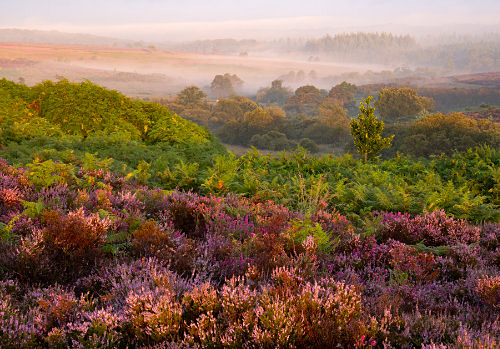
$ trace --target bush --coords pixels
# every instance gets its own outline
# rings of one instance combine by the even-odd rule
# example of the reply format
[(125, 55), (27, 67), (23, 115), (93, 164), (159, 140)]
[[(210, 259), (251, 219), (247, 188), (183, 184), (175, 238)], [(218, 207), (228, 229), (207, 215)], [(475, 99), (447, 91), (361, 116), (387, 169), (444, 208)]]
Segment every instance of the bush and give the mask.
[(288, 139), (285, 134), (275, 131), (271, 131), (262, 135), (254, 135), (250, 140), (250, 144), (256, 148), (273, 150), (278, 151), (289, 150), (293, 149), (297, 147), (297, 143)]
[(389, 126), (387, 130), (387, 134), (391, 133), (396, 134), (392, 149), (384, 153), (388, 155), (400, 152), (417, 156), (426, 157), (443, 154), (450, 156), (456, 151), (464, 152), (468, 149), (482, 145), (486, 145), (496, 150), (500, 145), (500, 127), (493, 122), (486, 120), (475, 120), (467, 117), (463, 114), (459, 113), (453, 113), (448, 115), (436, 113), (437, 114), (426, 114), (421, 118), (410, 123), (393, 126)]
[(86, 215), (81, 207), (78, 211), (71, 212), (64, 216), (62, 216), (55, 211), (45, 211), (42, 216), (42, 221), (46, 226), (44, 233), (44, 240), (52, 246), (68, 255), (82, 255), (92, 250), (100, 248), (104, 243), (106, 236), (106, 232), (111, 223), (106, 218), (102, 219), (96, 214)]
[(307, 150), (312, 153), (316, 153), (319, 151), (319, 147), (318, 146), (315, 142), (308, 138), (304, 138), (300, 140), (299, 145), (303, 148)]
[(478, 242), (480, 237), (480, 228), (471, 226), (464, 220), (456, 220), (451, 217), (448, 217), (444, 211), (440, 210), (432, 213), (411, 218), (409, 214), (395, 213), (382, 213), (381, 223), (382, 227), (380, 234), (382, 240), (393, 239), (410, 244), (414, 244), (421, 242), (428, 246), (454, 245), (460, 243), (470, 244)]
[(486, 276), (479, 279), (477, 285), (476, 289), (482, 300), (489, 305), (496, 309), (500, 309), (500, 276), (488, 277), (490, 276)]

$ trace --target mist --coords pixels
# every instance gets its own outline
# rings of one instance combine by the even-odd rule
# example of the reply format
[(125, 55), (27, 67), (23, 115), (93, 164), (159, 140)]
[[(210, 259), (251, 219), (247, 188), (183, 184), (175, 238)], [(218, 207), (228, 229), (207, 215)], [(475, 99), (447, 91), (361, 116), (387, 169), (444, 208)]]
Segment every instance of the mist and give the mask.
[(137, 97), (173, 95), (185, 86), (196, 85), (207, 91), (215, 75), (235, 74), (244, 82), (237, 92), (250, 96), (277, 79), (292, 89), (309, 83), (325, 90), (344, 80), (357, 84), (388, 83), (409, 79), (418, 84), (435, 84), (438, 77), (500, 70), (500, 22), (497, 15), (500, 11), (500, 4), (494, 0), (468, 1), (422, 1), (411, 4), (387, 0), (323, 1), (303, 2), (299, 1), (269, 2), (258, 0), (251, 3), (232, 1), (207, 2), (195, 0), (179, 3), (164, 1), (113, 0), (104, 2), (91, 0), (84, 2), (53, 0), (49, 6), (33, 0), (6, 3), (0, 16), (0, 42), (6, 43), (0, 47), (0, 76), (33, 84), (45, 79), (66, 78), (74, 82), (89, 80)]
[(425, 0), (410, 3), (392, 0), (354, 0), (349, 2), (334, 0), (316, 0), (307, 2), (291, 0), (285, 2), (257, 0), (250, 2), (221, 0), (216, 2), (193, 0), (179, 2), (152, 0), (145, 1), (133, 0), (122, 1), (116, 0), (103, 1), (91, 0), (83, 2), (75, 1), (52, 0), (48, 3), (34, 0), (21, 0), (3, 4), (0, 22), (2, 27), (44, 30), (55, 30), (63, 32), (92, 34), (123, 39), (162, 42), (175, 42), (224, 38), (270, 40), (285, 37), (315, 37), (346, 32), (389, 32), (397, 34), (425, 35), (430, 34), (480, 34), (499, 30), (500, 2), (493, 0), (470, 1), (466, 0)]

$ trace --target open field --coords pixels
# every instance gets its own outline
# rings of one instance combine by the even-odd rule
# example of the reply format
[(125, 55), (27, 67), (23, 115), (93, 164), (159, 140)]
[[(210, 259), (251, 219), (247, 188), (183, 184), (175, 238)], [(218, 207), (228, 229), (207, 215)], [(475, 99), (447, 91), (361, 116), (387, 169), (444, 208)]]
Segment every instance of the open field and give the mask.
[[(33, 85), (43, 80), (57, 80), (64, 78), (76, 82), (88, 80), (108, 88), (119, 90), (129, 96), (141, 98), (149, 98), (173, 95), (188, 85), (196, 85), (207, 91), (215, 75), (227, 73), (238, 75), (244, 82), (238, 93), (246, 95), (254, 95), (259, 88), (269, 86), (271, 81), (278, 78), (286, 80), (286, 85), (294, 89), (300, 86), (310, 84), (326, 89), (344, 80), (359, 84), (382, 82), (426, 88), (498, 88), (500, 84), (500, 73), (496, 72), (449, 76), (423, 75), (400, 77), (391, 73), (395, 67), (376, 65), (344, 64), (332, 62), (310, 61), (305, 57), (290, 54), (285, 56), (246, 56), (199, 53), (157, 49), (153, 47), (127, 47), (28, 43), (0, 42), (0, 77)], [(297, 78), (290, 80), (290, 73)]]
[(268, 85), (272, 80), (290, 72), (304, 72), (306, 79), (300, 83), (314, 83), (314, 77), (318, 78), (355, 71), (382, 70), (383, 67), (371, 66), (346, 66), (325, 62), (311, 62), (291, 57), (280, 58), (272, 57), (247, 57), (204, 54), (175, 51), (158, 50), (154, 48), (134, 48), (70, 45), (14, 43), (0, 43), (0, 77), (16, 80), (22, 77), (27, 84), (31, 85), (45, 79), (59, 79), (64, 77), (72, 81), (90, 80), (110, 88), (117, 89), (127, 94), (140, 97), (175, 93), (183, 87), (192, 84), (203, 86), (209, 85), (215, 75), (227, 73), (236, 74), (245, 81), (242, 92), (255, 91), (260, 87)]
[(458, 83), (462, 83), (466, 84), (479, 86), (484, 87), (500, 88), (500, 72), (492, 72), (488, 73), (469, 74), (454, 76), (452, 79)]

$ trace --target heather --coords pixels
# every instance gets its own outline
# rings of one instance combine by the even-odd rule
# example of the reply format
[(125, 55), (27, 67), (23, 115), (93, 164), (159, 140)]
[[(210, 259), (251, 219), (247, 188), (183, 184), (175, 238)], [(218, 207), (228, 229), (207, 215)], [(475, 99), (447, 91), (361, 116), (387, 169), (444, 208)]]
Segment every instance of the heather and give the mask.
[[(487, 175), (467, 184), (467, 166), (457, 178), (445, 170), (460, 162), (460, 158), (436, 158), (433, 177), (447, 178), (446, 185), (464, 185), (462, 191), (486, 193), (475, 208), (459, 210), (469, 199), (464, 195), (423, 207), (413, 207), (416, 193), (406, 199), (406, 207), (373, 205), (364, 210), (356, 208), (362, 200), (342, 198), (349, 182), (335, 186), (307, 166), (348, 162), (352, 172), (371, 173), (379, 165), (379, 176), (396, 163), (409, 182), (425, 173), (430, 178), (428, 167), (401, 157), (378, 165), (350, 159), (319, 159), (293, 152), (280, 159), (252, 154), (238, 159), (217, 161), (199, 192), (161, 189), (147, 186), (141, 175), (125, 176), (95, 166), (95, 157), (71, 166), (62, 162), (35, 160), (20, 168), (0, 159), (0, 308), (0, 342), (2, 347), (164, 347), (168, 348), (223, 347), (428, 347), (496, 348), (498, 344), (500, 225), (494, 221), (498, 198)], [(246, 172), (249, 179), (260, 161), (262, 179), (281, 169), (283, 177), (268, 182), (268, 195), (254, 183), (254, 192), (237, 190), (235, 176)], [(273, 192), (280, 184), (285, 186), (298, 163), (302, 172), (296, 172), (296, 185)], [(493, 212), (488, 222), (475, 222), (472, 212)], [(386, 175), (379, 180), (388, 188), (392, 179)], [(343, 170), (341, 165), (329, 168), (333, 176)], [(284, 190), (289, 190), (292, 201), (284, 202)], [(459, 156), (474, 158), (473, 152)]]

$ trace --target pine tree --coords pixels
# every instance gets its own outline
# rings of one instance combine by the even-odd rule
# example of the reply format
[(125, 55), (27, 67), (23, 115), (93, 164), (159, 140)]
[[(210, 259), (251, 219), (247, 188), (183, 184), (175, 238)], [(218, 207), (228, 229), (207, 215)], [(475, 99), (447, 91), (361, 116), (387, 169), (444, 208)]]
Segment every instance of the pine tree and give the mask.
[(383, 149), (390, 147), (393, 136), (386, 138), (382, 138), (381, 134), (383, 130), (384, 125), (383, 121), (379, 121), (374, 114), (375, 108), (369, 105), (373, 97), (369, 96), (360, 103), (360, 112), (357, 116), (357, 119), (352, 119), (350, 122), (351, 134), (354, 139), (354, 143), (359, 153), (364, 156), (365, 161), (371, 156), (375, 155)]

